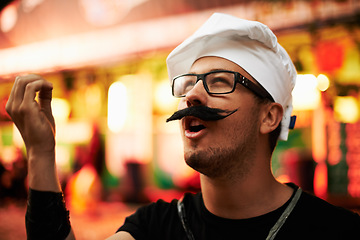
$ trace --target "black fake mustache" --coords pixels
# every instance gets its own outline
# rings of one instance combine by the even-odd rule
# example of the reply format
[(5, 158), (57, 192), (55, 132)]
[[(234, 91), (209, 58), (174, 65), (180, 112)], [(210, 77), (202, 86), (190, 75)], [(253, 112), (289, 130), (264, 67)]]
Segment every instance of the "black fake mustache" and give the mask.
[(193, 106), (180, 110), (176, 111), (173, 115), (166, 120), (166, 122), (172, 121), (175, 120), (179, 120), (187, 116), (192, 116), (200, 119), (204, 121), (214, 121), (226, 118), (237, 111), (237, 109), (236, 109), (232, 111), (215, 108), (210, 108), (206, 106), (200, 105), (198, 106)]

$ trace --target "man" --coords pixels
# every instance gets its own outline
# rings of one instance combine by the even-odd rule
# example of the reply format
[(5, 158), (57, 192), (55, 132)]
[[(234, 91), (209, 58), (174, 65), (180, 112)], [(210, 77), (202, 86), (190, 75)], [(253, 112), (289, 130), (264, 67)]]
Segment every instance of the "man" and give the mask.
[[(170, 204), (161, 200), (141, 208), (134, 214), (128, 217), (115, 235), (108, 239), (292, 239), (360, 239), (360, 217), (356, 214), (344, 209), (333, 206), (305, 192), (293, 184), (278, 183), (272, 174), (270, 166), (271, 156), (278, 138), (286, 140), (291, 119), (292, 103), (291, 92), (295, 83), (296, 71), (288, 55), (278, 43), (273, 33), (264, 24), (244, 20), (223, 14), (214, 14), (203, 26), (174, 50), (169, 56), (167, 60), (173, 95), (181, 98), (178, 111), (168, 121), (180, 119), (180, 126), (184, 147), (184, 155), (186, 163), (200, 173), (201, 193), (195, 194), (187, 194), (180, 200), (173, 200)], [(74, 239), (67, 213), (64, 206), (60, 187), (57, 179), (54, 155), (54, 125), (50, 105), (52, 85), (37, 75), (17, 77), (6, 108), (22, 135), (27, 149), (29, 161), (29, 181), (30, 193), (26, 220), (28, 239)], [(34, 96), (39, 91), (39, 103), (34, 102)]]

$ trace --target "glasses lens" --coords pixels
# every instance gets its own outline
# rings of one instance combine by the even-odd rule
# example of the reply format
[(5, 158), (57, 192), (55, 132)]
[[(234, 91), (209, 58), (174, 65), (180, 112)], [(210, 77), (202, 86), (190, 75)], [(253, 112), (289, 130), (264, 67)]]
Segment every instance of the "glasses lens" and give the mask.
[(174, 79), (173, 84), (173, 94), (175, 97), (179, 97), (184, 96), (193, 88), (196, 82), (197, 78), (196, 76), (192, 75), (182, 75), (184, 76), (180, 76)]
[(233, 90), (235, 83), (235, 77), (234, 73), (230, 72), (213, 72), (215, 73), (211, 73), (206, 76), (206, 82), (209, 92), (209, 93), (218, 94), (231, 92)]

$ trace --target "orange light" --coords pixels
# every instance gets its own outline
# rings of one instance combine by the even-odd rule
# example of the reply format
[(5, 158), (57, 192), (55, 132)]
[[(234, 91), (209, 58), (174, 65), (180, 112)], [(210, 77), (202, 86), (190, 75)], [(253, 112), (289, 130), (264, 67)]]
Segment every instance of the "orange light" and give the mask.
[(83, 166), (80, 170), (71, 177), (67, 185), (66, 190), (69, 206), (71, 210), (78, 213), (82, 213), (85, 211), (89, 210), (91, 211), (96, 209), (96, 203), (100, 200), (101, 192), (101, 185), (99, 177), (96, 172), (95, 168), (90, 164), (86, 164), (88, 165)]
[(286, 174), (283, 174), (281, 175), (277, 177), (276, 176), (277, 181), (281, 182), (282, 183), (286, 183), (291, 182), (291, 181), (290, 177)]
[(335, 98), (334, 107), (335, 116), (338, 121), (346, 123), (354, 123), (358, 121), (360, 116), (359, 109), (359, 105), (356, 98), (355, 98), (351, 96), (339, 96)]
[(318, 163), (318, 164), (315, 169), (314, 178), (314, 191), (315, 195), (321, 198), (326, 198), (327, 194), (328, 180), (327, 171), (327, 167), (325, 162), (321, 162), (323, 163)]
[(155, 90), (155, 106), (160, 113), (167, 114), (171, 113), (177, 107), (178, 103), (178, 99), (174, 98), (171, 93), (171, 88), (168, 79), (163, 80), (163, 81), (158, 83)]
[(328, 148), (327, 143), (327, 137), (325, 124), (326, 118), (325, 113), (325, 109), (321, 106), (323, 105), (319, 105), (319, 107), (313, 112), (312, 127), (312, 149), (313, 157), (314, 161), (318, 163), (322, 162), (326, 160)]
[(329, 79), (326, 75), (322, 74), (319, 74), (317, 78), (317, 87), (320, 91), (324, 92), (325, 91), (329, 88), (330, 84), (330, 80)]

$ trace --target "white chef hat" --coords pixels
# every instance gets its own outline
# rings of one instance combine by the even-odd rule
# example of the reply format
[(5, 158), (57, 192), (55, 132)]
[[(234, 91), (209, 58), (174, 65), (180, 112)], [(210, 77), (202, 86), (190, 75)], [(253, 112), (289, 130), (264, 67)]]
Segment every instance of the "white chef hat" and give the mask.
[(294, 66), (288, 54), (278, 43), (276, 37), (268, 27), (260, 22), (244, 20), (230, 15), (219, 13), (214, 13), (193, 35), (188, 38), (171, 52), (167, 59), (167, 67), (170, 80), (181, 74), (188, 73), (193, 63), (198, 59), (205, 56), (217, 56), (232, 61), (241, 67), (255, 79), (260, 84), (267, 90), (276, 102), (281, 104), (284, 110), (282, 122), (282, 129), (279, 138), (287, 141), (292, 109), (292, 97), (291, 93), (295, 84), (297, 74)]

